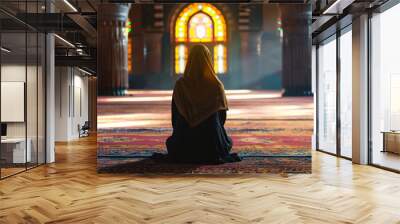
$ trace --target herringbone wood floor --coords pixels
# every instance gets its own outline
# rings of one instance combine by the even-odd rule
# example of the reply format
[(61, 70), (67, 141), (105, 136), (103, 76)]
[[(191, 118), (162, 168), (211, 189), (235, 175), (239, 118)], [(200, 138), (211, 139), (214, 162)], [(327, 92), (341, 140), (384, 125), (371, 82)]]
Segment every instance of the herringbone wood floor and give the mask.
[(0, 181), (0, 223), (175, 223), (324, 223), (400, 223), (400, 175), (367, 166), (352, 165), (349, 161), (320, 153), (313, 153), (313, 175), (283, 175), (191, 176), (144, 176), (109, 174), (96, 174), (96, 138), (88, 138), (80, 141), (57, 145), (57, 163), (40, 167), (22, 174)]

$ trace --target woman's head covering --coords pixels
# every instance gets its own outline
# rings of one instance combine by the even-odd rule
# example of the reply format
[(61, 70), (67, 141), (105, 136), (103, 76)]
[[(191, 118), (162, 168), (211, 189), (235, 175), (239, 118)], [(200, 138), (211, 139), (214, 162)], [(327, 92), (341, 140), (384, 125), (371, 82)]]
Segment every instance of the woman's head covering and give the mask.
[(192, 127), (197, 125), (209, 117), (214, 113), (220, 110), (227, 110), (228, 106), (223, 85), (216, 75), (212, 64), (210, 51), (208, 49), (205, 45), (196, 45), (191, 48), (183, 77), (177, 80), (173, 94), (173, 99), (179, 112)]

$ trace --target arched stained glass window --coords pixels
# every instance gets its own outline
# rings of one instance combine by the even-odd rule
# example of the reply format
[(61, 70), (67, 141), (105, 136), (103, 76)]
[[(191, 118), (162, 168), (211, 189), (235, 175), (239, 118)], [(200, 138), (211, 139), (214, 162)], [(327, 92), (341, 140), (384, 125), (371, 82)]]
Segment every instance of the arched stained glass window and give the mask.
[(226, 25), (224, 17), (220, 11), (216, 7), (211, 4), (205, 3), (193, 3), (184, 8), (179, 14), (175, 23), (175, 74), (183, 74), (185, 67), (187, 58), (191, 45), (198, 43), (203, 43), (208, 47), (213, 55), (214, 61), (214, 67), (217, 74), (223, 74), (227, 72), (227, 53), (226, 44), (227, 36)]
[(128, 19), (126, 22), (124, 34), (125, 34), (128, 40), (128, 73), (131, 74), (132, 72), (132, 37), (130, 35), (132, 31), (132, 22)]
[(199, 12), (192, 17), (189, 22), (189, 42), (212, 42), (213, 40), (213, 26), (211, 18), (207, 15), (203, 13)]

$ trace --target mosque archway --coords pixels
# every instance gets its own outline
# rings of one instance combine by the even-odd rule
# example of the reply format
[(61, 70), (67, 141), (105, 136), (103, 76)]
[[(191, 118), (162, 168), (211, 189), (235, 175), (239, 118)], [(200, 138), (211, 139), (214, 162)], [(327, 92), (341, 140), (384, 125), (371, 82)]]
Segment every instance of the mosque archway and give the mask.
[(228, 60), (227, 57), (227, 27), (224, 16), (218, 8), (211, 4), (207, 3), (194, 3), (183, 8), (175, 20), (174, 33), (174, 68), (175, 74), (183, 74), (191, 45), (200, 43), (205, 45), (209, 48), (213, 58), (214, 67), (217, 74), (223, 74), (227, 73)]

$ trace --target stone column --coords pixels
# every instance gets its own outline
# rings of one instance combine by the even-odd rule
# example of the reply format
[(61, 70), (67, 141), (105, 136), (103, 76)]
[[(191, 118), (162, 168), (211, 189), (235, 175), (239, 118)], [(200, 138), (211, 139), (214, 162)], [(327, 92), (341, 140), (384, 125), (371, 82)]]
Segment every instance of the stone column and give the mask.
[[(47, 33), (46, 36), (46, 61), (45, 65), (46, 73), (45, 71), (46, 79), (46, 159), (45, 163), (51, 163), (55, 162), (55, 39), (53, 33)], [(50, 1), (46, 1), (46, 12), (54, 12), (54, 8), (53, 4), (50, 4)]]
[(147, 71), (154, 74), (159, 74), (162, 70), (162, 40), (163, 33), (161, 32), (153, 32), (146, 34), (146, 36), (145, 41), (147, 49), (146, 62), (146, 71)]
[(104, 3), (99, 5), (97, 19), (98, 41), (97, 46), (98, 90), (98, 94), (103, 96), (118, 95), (124, 95), (129, 86), (128, 79), (128, 65), (127, 56), (128, 58), (127, 47), (128, 44), (127, 37), (124, 32), (126, 22), (130, 8), (130, 4), (120, 4)]
[(53, 33), (47, 33), (46, 36), (46, 163), (51, 163), (55, 162), (55, 39)]
[(354, 19), (352, 26), (352, 162), (359, 164), (368, 164), (368, 110), (369, 110), (368, 105), (368, 51), (368, 15), (364, 14)]
[(130, 13), (130, 17), (132, 24), (133, 29), (131, 34), (132, 38), (132, 42), (134, 45), (132, 51), (132, 62), (133, 68), (132, 75), (133, 73), (133, 78), (137, 75), (143, 75), (145, 68), (144, 70), (145, 64), (144, 53), (145, 39), (144, 35), (143, 18), (142, 11), (143, 13), (143, 5), (141, 4), (135, 4), (132, 8)]
[(89, 115), (88, 113), (88, 118), (90, 125), (90, 132), (92, 133), (96, 133), (97, 131), (97, 78), (95, 77), (89, 77), (88, 84), (88, 109)]
[(241, 65), (240, 63), (241, 68), (241, 72), (240, 77), (242, 81), (241, 85), (247, 88), (254, 88), (253, 80), (255, 80), (255, 74), (257, 67), (257, 59), (256, 50), (257, 40), (255, 32), (245, 31), (241, 31), (239, 35), (240, 35), (240, 39), (241, 43), (240, 47)]
[(291, 5), (288, 4), (280, 6), (281, 12), (283, 33), (282, 66), (282, 84), (285, 96), (298, 96), (311, 94), (311, 34), (309, 29), (311, 18), (311, 11), (309, 5), (297, 5), (299, 4)]

